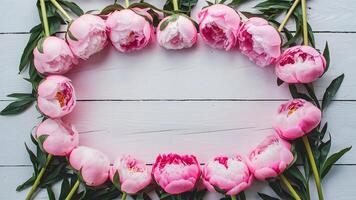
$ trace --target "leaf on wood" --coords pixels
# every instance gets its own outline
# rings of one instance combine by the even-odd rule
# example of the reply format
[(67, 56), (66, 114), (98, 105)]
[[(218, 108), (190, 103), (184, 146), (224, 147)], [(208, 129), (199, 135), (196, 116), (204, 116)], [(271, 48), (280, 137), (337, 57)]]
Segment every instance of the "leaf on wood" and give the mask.
[(101, 10), (100, 15), (107, 15), (117, 10), (121, 10), (125, 8), (124, 7), (118, 4), (114, 4), (107, 6)]
[(341, 75), (333, 80), (328, 87), (325, 92), (323, 96), (322, 105), (322, 110), (325, 110), (326, 108), (330, 103), (333, 97), (335, 97), (335, 96), (341, 85), (344, 79), (344, 74)]
[(47, 188), (48, 198), (50, 200), (56, 200), (55, 195), (51, 187), (52, 186), (48, 186)]
[(7, 115), (14, 115), (19, 114), (23, 112), (29, 108), (30, 107), (31, 107), (35, 100), (31, 99), (19, 99), (21, 100), (17, 100), (13, 102), (12, 102), (3, 109), (0, 113), (0, 115), (6, 116)]
[(161, 23), (160, 28), (159, 26), (160, 31), (162, 31), (167, 27), (169, 23), (176, 21), (178, 19), (178, 15), (177, 14), (173, 14), (175, 15), (172, 15), (167, 19)]
[(325, 47), (323, 53), (323, 55), (326, 61), (326, 67), (325, 69), (324, 74), (328, 71), (330, 64), (330, 53), (329, 49), (328, 42), (326, 42)]
[(284, 81), (278, 78), (277, 79), (277, 85), (280, 86), (284, 83)]
[(63, 6), (67, 8), (72, 11), (72, 12), (78, 16), (80, 16), (84, 14), (84, 12), (76, 3), (69, 1), (63, 0), (59, 0), (61, 1), (57, 1)]
[(328, 158), (325, 162), (321, 169), (320, 174), (321, 174), (321, 178), (324, 178), (330, 170), (332, 168), (333, 164), (337, 162), (344, 154), (351, 150), (352, 147), (348, 147), (344, 149), (343, 149), (336, 153), (335, 153)]
[(275, 198), (273, 197), (263, 193), (258, 193), (259, 197), (263, 200), (281, 200), (277, 198)]

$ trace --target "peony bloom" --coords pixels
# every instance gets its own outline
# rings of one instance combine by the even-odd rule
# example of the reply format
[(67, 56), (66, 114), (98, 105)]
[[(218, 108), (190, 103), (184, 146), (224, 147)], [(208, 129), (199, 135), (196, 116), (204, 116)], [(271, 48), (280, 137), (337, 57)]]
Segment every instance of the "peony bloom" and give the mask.
[(278, 112), (275, 118), (275, 121), (273, 126), (276, 131), (282, 138), (290, 140), (296, 139), (305, 135), (312, 131), (316, 127), (317, 127), (321, 120), (321, 110), (315, 106), (311, 103), (306, 101), (303, 99), (295, 99), (283, 104), (279, 106)]
[(159, 45), (167, 49), (177, 49), (190, 48), (196, 43), (197, 39), (197, 31), (195, 26), (191, 20), (187, 17), (182, 15), (175, 14), (167, 17), (162, 20), (158, 26), (157, 33), (157, 38)]
[(59, 119), (49, 119), (44, 120), (37, 128), (36, 133), (36, 138), (45, 137), (45, 140), (39, 142), (43, 142), (42, 146), (45, 151), (49, 154), (57, 156), (68, 156), (73, 149), (78, 146), (79, 142), (79, 135), (75, 128), (71, 125), (63, 122)]
[(138, 160), (130, 156), (125, 156), (120, 159), (116, 161), (110, 170), (110, 178), (113, 183), (114, 183), (114, 177), (116, 173), (118, 173), (120, 181), (121, 191), (122, 191), (129, 194), (135, 194), (142, 190), (150, 184), (152, 180), (151, 175), (151, 170), (149, 170), (144, 162), (140, 160)]
[(279, 34), (275, 28), (268, 23), (265, 19), (256, 17), (252, 17), (245, 22), (243, 22), (239, 29), (238, 36), (239, 47), (242, 53), (246, 55), (252, 61), (258, 65), (264, 67), (269, 65), (274, 64), (279, 57), (281, 53), (281, 39)]
[(225, 5), (221, 4), (217, 4), (210, 6), (203, 9), (199, 12), (198, 17), (199, 27), (200, 33), (205, 43), (212, 47), (220, 49), (230, 50), (236, 45), (237, 41), (238, 30), (240, 25), (240, 17), (237, 12), (233, 9)]
[(68, 29), (67, 36), (66, 36), (69, 46), (74, 54), (78, 57), (82, 59), (88, 59), (92, 55), (102, 50), (107, 45), (106, 25), (104, 20), (98, 16), (89, 14), (84, 14), (77, 19), (73, 21), (70, 25)]
[(73, 64), (78, 64), (77, 60), (70, 49), (67, 43), (62, 39), (56, 37), (50, 36), (40, 40), (38, 46), (33, 50), (34, 60), (34, 65), (36, 69), (39, 73), (47, 75), (52, 74), (63, 74), (67, 72), (71, 69)]
[(110, 166), (109, 160), (107, 156), (101, 152), (95, 149), (90, 148), (88, 147), (80, 146), (74, 149), (71, 153), (69, 157), (69, 163), (74, 169), (79, 171), (86, 185), (91, 186), (98, 186), (106, 182), (108, 178)]
[(39, 110), (44, 114), (51, 118), (58, 118), (66, 115), (71, 112), (75, 106), (76, 102), (76, 98), (74, 89), (71, 83), (70, 79), (63, 76), (56, 75), (52, 75), (47, 77), (43, 82), (41, 82), (38, 88), (38, 96), (37, 101)]
[(262, 180), (269, 178), (275, 177), (283, 173), (283, 172), (294, 159), (294, 157), (291, 151), (291, 145), (286, 141), (278, 137), (278, 135), (273, 135), (268, 137), (252, 151), (249, 155), (249, 164), (254, 175), (257, 179)]
[(211, 160), (204, 166), (202, 174), (203, 178), (203, 182), (207, 189), (212, 192), (215, 192), (217, 188), (222, 191), (228, 195), (235, 195), (239, 193), (247, 188), (252, 184), (253, 180), (253, 175), (250, 171), (248, 166), (243, 160), (241, 156), (229, 157), (223, 156), (219, 156)]
[(308, 83), (312, 82), (318, 78), (324, 73), (326, 66), (326, 61), (323, 55), (321, 54), (315, 49), (309, 46), (294, 46), (284, 51), (277, 62), (275, 70), (278, 77), (285, 82), (290, 83)]
[(147, 46), (153, 37), (154, 31), (152, 24), (152, 17), (145, 11), (141, 9), (135, 8), (134, 10), (128, 9), (112, 12), (114, 13), (110, 14), (106, 22), (108, 29), (109, 38), (114, 46), (121, 52), (128, 52), (141, 49)]
[(191, 155), (186, 155), (170, 154), (166, 155), (164, 154), (158, 156), (154, 165), (152, 171), (153, 176), (158, 185), (160, 185), (167, 193), (174, 194), (178, 194), (186, 192), (192, 190), (196, 185), (200, 177), (201, 173), (199, 164), (195, 156)]

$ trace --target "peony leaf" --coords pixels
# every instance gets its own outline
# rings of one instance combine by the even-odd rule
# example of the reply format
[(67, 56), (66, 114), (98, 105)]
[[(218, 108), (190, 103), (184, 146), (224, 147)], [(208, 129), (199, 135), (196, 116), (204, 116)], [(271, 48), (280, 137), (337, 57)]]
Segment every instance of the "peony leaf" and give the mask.
[(339, 151), (340, 152), (335, 153), (328, 158), (325, 162), (320, 171), (321, 178), (324, 178), (330, 170), (332, 168), (333, 164), (337, 162), (344, 154), (351, 150), (352, 146), (348, 147)]
[(58, 1), (61, 5), (62, 3), (62, 6), (67, 8), (72, 11), (72, 12), (78, 16), (80, 16), (84, 14), (84, 12), (76, 3), (64, 0), (60, 0)]
[(323, 53), (323, 55), (326, 61), (326, 67), (325, 69), (324, 74), (328, 71), (330, 64), (330, 54), (329, 49), (328, 42), (326, 42), (325, 47)]
[(101, 10), (100, 15), (107, 15), (115, 11), (124, 9), (125, 8), (118, 4), (113, 4), (111, 5), (110, 5), (106, 7)]
[(121, 190), (121, 186), (119, 173), (116, 171), (113, 178), (113, 183), (115, 187), (119, 190)]
[(36, 176), (34, 172), (33, 175), (27, 180), (23, 183), (18, 186), (17, 185), (16, 191), (18, 192), (23, 190), (31, 186), (32, 186), (36, 179)]
[(62, 182), (61, 187), (60, 193), (59, 200), (64, 200), (70, 191), (71, 188), (69, 182), (67, 178), (64, 178)]
[(42, 37), (43, 33), (42, 23), (32, 28), (30, 32), (31, 34), (27, 44), (26, 45), (23, 51), (20, 62), (19, 67), (19, 72), (22, 72), (26, 67), (29, 63), (32, 58), (33, 60), (33, 51), (36, 46), (37, 46), (38, 40)]
[(173, 22), (177, 20), (178, 19), (178, 15), (174, 14), (175, 15), (171, 15), (171, 17), (162, 22), (161, 26), (158, 28), (162, 31), (167, 27), (170, 22)]
[(262, 193), (258, 193), (259, 197), (263, 200), (280, 200), (277, 198), (275, 198), (266, 194)]
[(48, 198), (50, 200), (56, 200), (55, 195), (51, 187), (52, 186), (47, 186), (46, 190), (47, 188)]
[(49, 135), (42, 135), (37, 138), (38, 142), (38, 144), (40, 148), (44, 153), (45, 151), (43, 147), (43, 144), (46, 139), (47, 139)]
[(277, 85), (280, 86), (284, 83), (284, 81), (278, 78), (277, 79)]
[(325, 92), (323, 96), (322, 105), (322, 110), (325, 110), (326, 108), (330, 103), (333, 97), (335, 97), (336, 94), (340, 87), (342, 83), (344, 78), (344, 74), (341, 75), (333, 80), (328, 87)]
[(0, 115), (6, 116), (7, 115), (14, 115), (19, 114), (23, 112), (29, 108), (30, 107), (31, 107), (35, 100), (33, 99), (20, 99), (22, 100), (17, 100), (11, 103), (3, 109), (0, 113)]
[(39, 52), (43, 54), (44, 53), (43, 48), (43, 43), (45, 39), (44, 37), (40, 39), (37, 44), (37, 48)]

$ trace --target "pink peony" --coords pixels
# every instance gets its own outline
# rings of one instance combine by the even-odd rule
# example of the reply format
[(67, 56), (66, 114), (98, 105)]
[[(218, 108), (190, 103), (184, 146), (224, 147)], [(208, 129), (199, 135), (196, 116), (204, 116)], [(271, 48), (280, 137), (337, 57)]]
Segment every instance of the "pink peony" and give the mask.
[(74, 169), (79, 171), (86, 185), (91, 186), (98, 186), (106, 182), (108, 178), (110, 166), (109, 160), (107, 156), (101, 152), (95, 149), (89, 148), (90, 147), (79, 146), (72, 151), (70, 155), (69, 160), (70, 164)]
[(269, 65), (274, 64), (279, 57), (281, 53), (281, 39), (279, 34), (275, 28), (269, 24), (265, 19), (256, 17), (252, 17), (245, 22), (243, 22), (239, 29), (238, 37), (239, 47), (243, 54), (249, 57), (248, 58), (259, 66), (264, 67)]
[(257, 179), (262, 180), (269, 178), (275, 177), (283, 173), (288, 166), (294, 159), (294, 157), (291, 151), (291, 145), (286, 141), (278, 137), (278, 135), (272, 135), (268, 137), (252, 151), (249, 155), (249, 164), (254, 175)]
[(88, 59), (92, 55), (102, 50), (107, 45), (106, 25), (104, 20), (98, 16), (89, 14), (84, 14), (70, 24), (66, 37), (70, 48), (76, 56), (82, 59)]
[(309, 46), (296, 46), (286, 49), (277, 62), (275, 70), (278, 77), (285, 82), (290, 83), (309, 83), (314, 81), (318, 78), (324, 73), (326, 66), (326, 61), (323, 55), (321, 54), (315, 49)]
[(239, 193), (247, 188), (252, 185), (253, 179), (253, 175), (250, 171), (248, 166), (243, 160), (241, 156), (228, 157), (226, 156), (219, 156), (211, 160), (204, 166), (202, 175), (203, 177), (203, 182), (206, 187), (209, 191), (214, 192), (218, 189), (219, 191), (223, 191), (228, 195), (235, 195)]
[(278, 113), (275, 118), (275, 121), (273, 126), (276, 131), (282, 138), (290, 140), (296, 139), (305, 135), (312, 131), (316, 127), (317, 127), (321, 120), (321, 110), (315, 106), (311, 103), (306, 101), (303, 99), (295, 99), (283, 104), (279, 108)]
[(167, 17), (162, 20), (158, 26), (157, 33), (157, 38), (159, 45), (167, 49), (177, 49), (190, 48), (196, 43), (197, 39), (197, 31), (195, 26), (189, 18), (182, 15), (175, 14)]
[(149, 170), (144, 162), (140, 160), (138, 160), (130, 156), (125, 156), (115, 162), (114, 166), (111, 167), (110, 172), (110, 178), (113, 183), (114, 183), (114, 177), (116, 173), (118, 173), (120, 181), (121, 191), (122, 191), (129, 194), (135, 194), (142, 190), (150, 184), (152, 180), (151, 175), (151, 170)]
[(168, 155), (163, 154), (158, 156), (154, 165), (152, 171), (153, 176), (158, 185), (160, 185), (167, 193), (174, 194), (178, 194), (186, 192), (192, 190), (196, 185), (200, 177), (201, 173), (199, 164), (195, 156), (191, 155), (166, 154)]
[(36, 133), (36, 138), (45, 137), (44, 141), (42, 145), (44, 150), (49, 154), (57, 156), (65, 156), (69, 155), (74, 148), (78, 146), (79, 140), (79, 135), (75, 128), (71, 125), (63, 122), (59, 119), (47, 119), (41, 123), (37, 128)]
[(78, 64), (77, 60), (64, 40), (56, 37), (50, 36), (40, 40), (37, 46), (33, 51), (34, 59), (34, 64), (36, 69), (39, 73), (47, 75), (52, 74), (63, 74), (67, 72), (72, 68), (73, 64)]
[(121, 52), (128, 52), (141, 49), (147, 46), (153, 37), (154, 31), (152, 24), (151, 26), (152, 18), (146, 11), (136, 8), (134, 10), (130, 9), (126, 9), (114, 12), (110, 14), (106, 22), (108, 29), (109, 33), (109, 37), (113, 45)]
[(73, 110), (76, 104), (76, 98), (74, 89), (71, 83), (70, 79), (63, 76), (55, 75), (51, 75), (46, 78), (43, 82), (41, 82), (38, 88), (38, 96), (37, 101), (39, 110), (44, 114), (51, 118), (58, 118), (68, 114)]
[(236, 45), (237, 41), (238, 30), (240, 25), (240, 17), (237, 12), (233, 9), (225, 5), (221, 4), (217, 4), (210, 6), (203, 9), (199, 12), (198, 17), (199, 26), (200, 34), (205, 42), (212, 47), (220, 49), (230, 50)]

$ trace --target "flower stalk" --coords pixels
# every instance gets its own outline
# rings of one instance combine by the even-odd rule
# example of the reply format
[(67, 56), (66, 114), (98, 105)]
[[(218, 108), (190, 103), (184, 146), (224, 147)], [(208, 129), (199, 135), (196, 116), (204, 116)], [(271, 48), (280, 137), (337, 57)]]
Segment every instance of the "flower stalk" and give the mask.
[(302, 3), (302, 11), (303, 27), (303, 39), (304, 45), (308, 45), (309, 41), (308, 36), (307, 23), (307, 19), (306, 4), (306, 0), (300, 0), (302, 1), (301, 5)]
[(44, 28), (44, 32), (46, 37), (49, 36), (50, 36), (49, 26), (48, 22), (46, 9), (44, 0), (40, 0), (40, 6), (42, 18), (42, 23)]
[(284, 19), (281, 23), (279, 27), (278, 28), (278, 32), (281, 32), (282, 30), (285, 26), (288, 21), (288, 20), (293, 12), (297, 6), (299, 4), (300, 0), (295, 0), (293, 4), (289, 10), (288, 11), (285, 18)]
[[(48, 154), (45, 164), (38, 175), (32, 187), (26, 197), (25, 200), (30, 200), (32, 196), (35, 192), (36, 191), (38, 186), (39, 186), (41, 178), (42, 178), (46, 170), (46, 169), (50, 162), (53, 156), (50, 154)], [(40, 0), (43, 1), (45, 0)]]
[(178, 11), (179, 10), (178, 1), (179, 0), (174, 0), (172, 1), (173, 5), (174, 11)]
[(123, 192), (121, 199), (122, 200), (126, 200), (127, 196), (127, 193)]
[(70, 22), (73, 20), (69, 15), (63, 8), (56, 0), (50, 0), (52, 3), (61, 14)]
[(130, 4), (129, 0), (125, 0), (125, 5), (127, 9), (130, 5)]
[(237, 199), (235, 195), (231, 195), (230, 198), (231, 196), (231, 200), (236, 200)]
[(71, 200), (71, 198), (72, 198), (74, 194), (77, 190), (80, 184), (79, 177), (78, 179), (73, 187), (65, 199), (66, 200)]
[(295, 190), (292, 186), (291, 184), (286, 177), (282, 174), (281, 173), (280, 178), (283, 183), (287, 188), (291, 194), (294, 199), (297, 200), (301, 200), (301, 199)]

